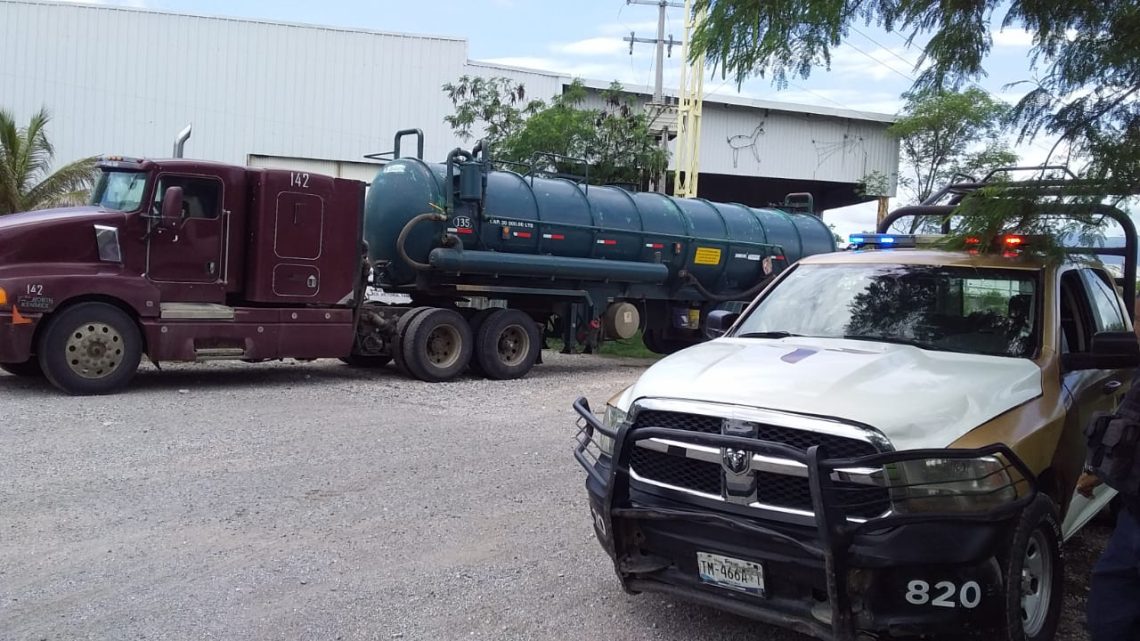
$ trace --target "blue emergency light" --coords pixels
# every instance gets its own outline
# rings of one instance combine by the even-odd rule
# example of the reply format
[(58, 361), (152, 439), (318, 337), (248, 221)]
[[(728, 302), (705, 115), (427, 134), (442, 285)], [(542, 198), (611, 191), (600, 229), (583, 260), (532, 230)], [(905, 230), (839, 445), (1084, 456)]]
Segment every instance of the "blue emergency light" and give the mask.
[(916, 247), (916, 236), (908, 234), (865, 234), (853, 234), (849, 236), (849, 242), (852, 246), (861, 247)]

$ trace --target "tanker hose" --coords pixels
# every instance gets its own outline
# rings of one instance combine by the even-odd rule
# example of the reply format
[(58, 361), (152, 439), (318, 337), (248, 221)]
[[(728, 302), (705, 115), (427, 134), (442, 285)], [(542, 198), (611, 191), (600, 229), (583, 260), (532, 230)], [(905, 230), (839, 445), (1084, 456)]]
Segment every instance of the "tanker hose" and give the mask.
[(396, 246), (397, 251), (401, 258), (408, 264), (417, 270), (424, 271), (432, 269), (429, 264), (416, 261), (409, 256), (406, 250), (405, 245), (407, 238), (414, 227), (420, 223), (426, 221), (442, 222), (448, 219), (444, 214), (435, 212), (428, 212), (413, 217), (402, 229), (397, 239)]
[(691, 274), (685, 274), (687, 282), (691, 285), (703, 296), (711, 302), (721, 302), (743, 300), (751, 299), (758, 294), (772, 281), (776, 274), (774, 273), (763, 279), (756, 285), (750, 289), (738, 292), (733, 292), (716, 295), (703, 286), (696, 277)]

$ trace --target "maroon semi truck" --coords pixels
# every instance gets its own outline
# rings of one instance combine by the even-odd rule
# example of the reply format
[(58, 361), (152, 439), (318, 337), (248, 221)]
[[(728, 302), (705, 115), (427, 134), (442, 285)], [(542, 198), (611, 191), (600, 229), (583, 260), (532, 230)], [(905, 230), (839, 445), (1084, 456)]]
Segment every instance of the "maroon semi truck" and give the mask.
[[(495, 380), (523, 377), (540, 359), (544, 328), (570, 347), (583, 330), (595, 327), (606, 337), (628, 338), (643, 330), (649, 348), (668, 353), (703, 340), (703, 321), (717, 304), (751, 298), (781, 264), (835, 248), (829, 229), (813, 214), (679, 199), (493, 169), (480, 144), (471, 152), (455, 149), (444, 164), (424, 163), (421, 131), (398, 132), (392, 159), (380, 169), (366, 196), (366, 183), (303, 172), (242, 167), (180, 158), (180, 142), (171, 161), (104, 156), (90, 206), (0, 216), (0, 369), (19, 376), (42, 376), (69, 394), (102, 394), (120, 390), (133, 376), (143, 356), (154, 362), (339, 358), (355, 366), (380, 367), (394, 361), (401, 371), (426, 381), (447, 381), (469, 370)], [(384, 303), (367, 299), (370, 284), (410, 298), (410, 304)], [(400, 137), (415, 134), (418, 156), (400, 156)]]
[(159, 162), (107, 156), (100, 164), (102, 171), (89, 207), (23, 213), (0, 218), (0, 367), (14, 375), (43, 375), (62, 390), (78, 394), (106, 393), (119, 389), (132, 377), (144, 353), (152, 361), (307, 359), (350, 356), (353, 347), (356, 304), (362, 297), (362, 209), (365, 185), (361, 182), (286, 171), (253, 169), (180, 159)]

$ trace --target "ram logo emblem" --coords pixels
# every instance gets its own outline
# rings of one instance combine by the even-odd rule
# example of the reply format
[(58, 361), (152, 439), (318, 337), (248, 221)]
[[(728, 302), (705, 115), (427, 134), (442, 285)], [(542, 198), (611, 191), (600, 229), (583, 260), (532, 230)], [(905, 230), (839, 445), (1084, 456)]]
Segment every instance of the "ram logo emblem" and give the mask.
[(745, 474), (750, 470), (752, 457), (751, 452), (742, 450), (727, 448), (722, 448), (722, 464), (725, 470), (733, 474)]

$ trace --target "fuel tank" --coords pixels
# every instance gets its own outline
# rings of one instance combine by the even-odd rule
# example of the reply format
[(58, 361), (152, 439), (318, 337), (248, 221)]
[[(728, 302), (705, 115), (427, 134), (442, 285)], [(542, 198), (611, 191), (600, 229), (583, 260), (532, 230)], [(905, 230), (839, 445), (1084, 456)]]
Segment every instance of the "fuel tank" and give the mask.
[[(424, 213), (446, 214), (446, 220), (423, 220), (407, 231), (403, 246), (408, 258), (436, 271), (460, 273), (493, 273), (515, 277), (557, 277), (634, 282), (671, 282), (692, 277), (713, 293), (748, 289), (764, 278), (767, 269), (779, 269), (808, 255), (835, 251), (834, 236), (818, 216), (693, 199), (679, 199), (655, 193), (635, 193), (614, 186), (588, 186), (566, 179), (525, 176), (509, 171), (467, 171), (462, 177), (456, 167), (449, 182), (447, 165), (426, 163), (416, 158), (403, 158), (387, 164), (373, 181), (365, 206), (365, 234), (371, 260), (385, 265), (382, 284), (395, 288), (415, 282), (416, 269), (398, 253), (399, 236), (412, 219)], [(534, 274), (529, 273), (527, 256), (533, 256)], [(453, 190), (449, 200), (447, 182)]]

